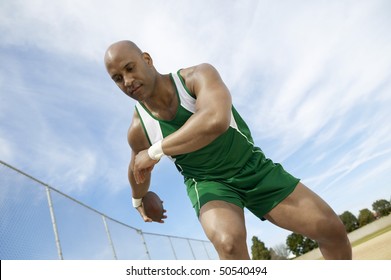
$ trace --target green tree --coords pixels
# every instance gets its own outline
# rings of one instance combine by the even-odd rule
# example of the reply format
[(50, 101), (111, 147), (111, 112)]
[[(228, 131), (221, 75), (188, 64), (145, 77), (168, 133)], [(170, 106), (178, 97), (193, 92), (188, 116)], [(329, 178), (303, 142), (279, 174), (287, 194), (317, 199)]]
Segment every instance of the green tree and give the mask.
[(264, 243), (257, 238), (259, 237), (253, 236), (252, 239), (252, 244), (253, 242), (251, 249), (252, 255), (252, 259), (255, 260), (269, 260), (271, 259), (271, 255), (270, 251), (266, 248)]
[(366, 225), (372, 222), (376, 219), (374, 214), (368, 209), (364, 209), (360, 210), (358, 218), (359, 227), (365, 226)]
[(389, 215), (391, 212), (391, 202), (384, 199), (383, 199), (375, 201), (372, 205), (372, 209), (376, 212), (377, 217), (381, 217)]
[(314, 241), (300, 234), (294, 233), (292, 233), (287, 237), (286, 244), (291, 252), (296, 256), (296, 257), (304, 254), (318, 247), (318, 244)]
[(358, 219), (350, 212), (349, 211), (345, 211), (340, 215), (339, 216), (341, 220), (345, 226), (347, 232), (351, 232), (358, 228), (359, 226)]

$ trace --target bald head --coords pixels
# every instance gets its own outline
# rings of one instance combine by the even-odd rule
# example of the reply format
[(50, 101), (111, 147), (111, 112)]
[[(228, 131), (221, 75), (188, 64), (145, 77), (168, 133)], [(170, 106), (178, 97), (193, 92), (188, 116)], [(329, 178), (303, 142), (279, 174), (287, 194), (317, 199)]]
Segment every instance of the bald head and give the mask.
[(111, 77), (113, 76), (114, 72), (117, 72), (122, 69), (126, 66), (132, 64), (141, 64), (145, 63), (153, 67), (152, 60), (148, 53), (142, 52), (136, 44), (131, 41), (126, 40), (116, 42), (109, 46), (105, 53), (104, 60), (105, 66)]
[(124, 41), (120, 41), (116, 42), (109, 46), (105, 53), (104, 59), (106, 66), (111, 60), (112, 62), (115, 58), (115, 57), (122, 53), (131, 53), (142, 54), (142, 52), (138, 46), (133, 42), (128, 40), (122, 40)]
[(142, 52), (138, 46), (131, 41), (120, 41), (110, 45), (105, 54), (104, 59), (107, 72), (112, 79), (123, 92), (129, 96), (137, 100), (142, 97), (133, 94), (135, 89), (140, 89), (141, 88), (146, 91), (152, 91), (156, 78), (159, 74), (154, 67), (152, 59), (148, 53)]

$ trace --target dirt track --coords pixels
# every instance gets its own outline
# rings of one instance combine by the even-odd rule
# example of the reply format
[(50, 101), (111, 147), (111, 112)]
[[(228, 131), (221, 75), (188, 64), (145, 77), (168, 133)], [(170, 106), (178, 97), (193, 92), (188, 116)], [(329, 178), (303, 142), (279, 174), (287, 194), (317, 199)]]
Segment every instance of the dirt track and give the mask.
[(391, 260), (391, 230), (385, 233), (359, 245), (353, 247), (353, 260)]

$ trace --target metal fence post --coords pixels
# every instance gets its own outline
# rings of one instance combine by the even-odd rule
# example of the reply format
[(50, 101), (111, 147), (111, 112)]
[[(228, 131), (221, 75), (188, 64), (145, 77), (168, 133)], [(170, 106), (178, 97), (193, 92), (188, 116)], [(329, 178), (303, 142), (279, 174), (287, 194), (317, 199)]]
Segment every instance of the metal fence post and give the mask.
[(146, 252), (147, 255), (149, 260), (151, 260), (151, 257), (148, 249), (147, 244), (145, 240), (143, 232), (141, 230), (137, 230), (137, 234), (138, 233), (141, 235), (143, 242)]
[(55, 217), (52, 201), (50, 190), (50, 189), (46, 184), (45, 186), (49, 209), (52, 223), (55, 239), (57, 250), (58, 256), (60, 260), (61, 260), (65, 259), (63, 257), (62, 250), (58, 233), (58, 230)]
[(196, 260), (196, 258), (192, 247), (189, 239), (186, 238), (190, 247), (191, 252), (193, 256), (193, 259)]
[(205, 250), (207, 256), (209, 260), (211, 259), (209, 255), (208, 251), (205, 245), (205, 242), (201, 241)]
[(175, 249), (174, 247), (170, 236), (168, 236), (169, 241), (174, 255), (175, 259), (178, 260)]
[(111, 236), (107, 223), (106, 219), (104, 215), (101, 215), (101, 217), (102, 217), (106, 232), (109, 242), (110, 245), (112, 249), (113, 255), (115, 260), (118, 260), (115, 249)]

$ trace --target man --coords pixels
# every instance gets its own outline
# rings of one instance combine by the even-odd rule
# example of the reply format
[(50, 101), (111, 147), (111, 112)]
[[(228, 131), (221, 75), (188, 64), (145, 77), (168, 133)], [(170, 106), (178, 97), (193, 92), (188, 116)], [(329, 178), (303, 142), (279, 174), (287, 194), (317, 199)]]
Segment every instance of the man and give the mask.
[(266, 219), (278, 226), (303, 235), (317, 241), (325, 259), (351, 259), (351, 247), (343, 224), (331, 208), (319, 197), (277, 164), (266, 158), (262, 151), (254, 145), (249, 129), (232, 105), (230, 93), (215, 68), (208, 64), (203, 64), (180, 70), (176, 73), (162, 75), (155, 69), (152, 59), (148, 53), (142, 52), (132, 41), (120, 41), (111, 45), (105, 53), (105, 66), (111, 78), (125, 94), (137, 101), (136, 107), (128, 133), (128, 139), (132, 152), (128, 175), (132, 190), (133, 203), (146, 223), (152, 221), (146, 215), (140, 201), (149, 189), (152, 169), (162, 156), (170, 157), (184, 177), (188, 194), (204, 231), (215, 247), (221, 259), (250, 259), (246, 243), (246, 232), (243, 207), (245, 207), (261, 219)]

